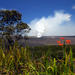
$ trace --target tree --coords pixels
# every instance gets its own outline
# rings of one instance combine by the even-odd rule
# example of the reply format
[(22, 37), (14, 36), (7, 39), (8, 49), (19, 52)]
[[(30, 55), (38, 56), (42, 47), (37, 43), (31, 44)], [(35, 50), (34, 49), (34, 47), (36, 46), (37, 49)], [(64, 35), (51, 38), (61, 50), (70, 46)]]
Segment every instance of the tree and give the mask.
[[(0, 34), (3, 36), (1, 37), (6, 36), (8, 40), (9, 37), (11, 37), (11, 35), (19, 35), (24, 34), (30, 31), (30, 28), (26, 23), (22, 22), (22, 14), (15, 10), (0, 10)], [(10, 38), (10, 40), (11, 40), (11, 39)]]

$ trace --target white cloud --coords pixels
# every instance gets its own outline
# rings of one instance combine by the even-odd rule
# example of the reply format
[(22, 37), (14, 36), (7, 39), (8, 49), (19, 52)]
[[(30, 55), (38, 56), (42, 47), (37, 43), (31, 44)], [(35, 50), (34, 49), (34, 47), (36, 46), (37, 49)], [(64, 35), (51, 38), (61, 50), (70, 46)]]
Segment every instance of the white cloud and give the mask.
[(35, 36), (39, 37), (44, 36), (65, 36), (75, 34), (75, 27), (71, 21), (71, 15), (67, 13), (61, 12), (56, 12), (55, 11), (54, 16), (49, 16), (46, 18), (47, 17), (43, 17), (39, 19), (35, 19), (31, 21), (29, 25), (30, 25), (31, 29), (32, 29), (29, 34), (31, 36)]
[(75, 5), (74, 6), (73, 4), (72, 9), (75, 9)]

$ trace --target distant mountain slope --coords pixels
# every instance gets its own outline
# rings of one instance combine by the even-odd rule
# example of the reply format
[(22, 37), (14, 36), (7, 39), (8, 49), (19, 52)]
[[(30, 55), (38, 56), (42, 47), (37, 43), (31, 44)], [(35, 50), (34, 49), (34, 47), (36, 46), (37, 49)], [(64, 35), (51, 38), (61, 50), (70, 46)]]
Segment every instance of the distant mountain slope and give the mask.
[[(38, 38), (34, 37), (30, 37), (28, 41), (27, 39), (27, 44), (30, 46), (36, 46), (49, 45), (57, 45), (57, 39), (58, 41), (61, 36), (43, 36), (45, 37)], [(65, 40), (71, 40), (71, 44), (74, 45), (75, 43), (75, 36), (64, 36)], [(19, 42), (20, 44), (25, 45), (25, 39), (20, 39)]]

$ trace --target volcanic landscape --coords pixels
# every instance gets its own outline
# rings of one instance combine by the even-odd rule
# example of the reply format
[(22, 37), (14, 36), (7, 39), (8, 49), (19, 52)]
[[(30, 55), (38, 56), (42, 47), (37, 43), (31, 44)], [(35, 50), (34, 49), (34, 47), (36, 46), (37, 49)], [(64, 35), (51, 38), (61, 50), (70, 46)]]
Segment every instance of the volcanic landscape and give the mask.
[(28, 42), (26, 43), (30, 46), (38, 46), (51, 45), (57, 45), (57, 39), (58, 41), (60, 37), (64, 37), (65, 39), (63, 40), (71, 40), (71, 45), (75, 45), (75, 36), (44, 36), (40, 38), (34, 37), (29, 37), (29, 39), (28, 40), (22, 39), (21, 38), (18, 42), (22, 45), (25, 46), (26, 42)]

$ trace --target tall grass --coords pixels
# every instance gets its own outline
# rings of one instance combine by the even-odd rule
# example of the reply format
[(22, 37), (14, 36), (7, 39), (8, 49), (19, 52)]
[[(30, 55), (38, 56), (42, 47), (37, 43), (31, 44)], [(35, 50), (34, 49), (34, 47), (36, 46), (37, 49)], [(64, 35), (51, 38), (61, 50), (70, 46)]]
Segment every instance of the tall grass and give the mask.
[(55, 57), (53, 58), (50, 54), (49, 56), (49, 51), (51, 50), (46, 51), (48, 52), (43, 53), (41, 57), (39, 58), (37, 57), (40, 55), (37, 56), (35, 51), (35, 58), (37, 59), (33, 59), (33, 55), (30, 49), (28, 48), (30, 47), (20, 47), (20, 49), (16, 43), (15, 44), (13, 48), (11, 46), (9, 50), (4, 49), (0, 47), (0, 75), (74, 75), (73, 68), (73, 56), (71, 46), (69, 52), (70, 53), (67, 53), (67, 49), (65, 47), (64, 52), (64, 54), (62, 59), (59, 59)]

